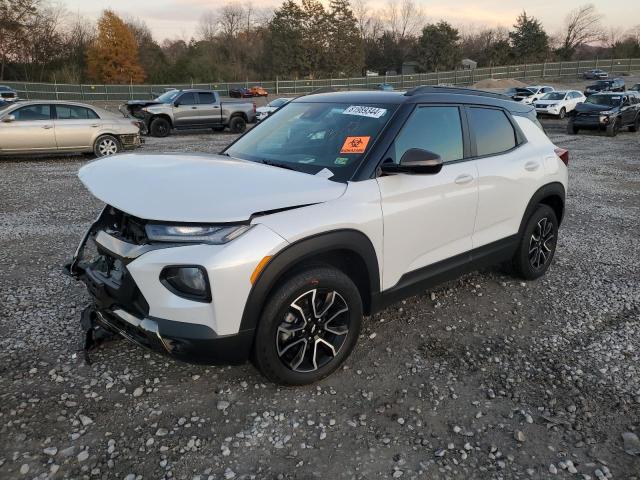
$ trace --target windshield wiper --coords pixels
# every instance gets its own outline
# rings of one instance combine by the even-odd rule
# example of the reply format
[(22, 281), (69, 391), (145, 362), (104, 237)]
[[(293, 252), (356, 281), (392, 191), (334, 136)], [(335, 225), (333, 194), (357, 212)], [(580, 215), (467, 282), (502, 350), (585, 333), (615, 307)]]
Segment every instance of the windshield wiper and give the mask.
[(262, 163), (266, 165), (277, 167), (290, 170), (297, 171), (295, 168), (290, 165), (286, 163), (272, 161), (270, 160), (262, 159), (261, 162)]

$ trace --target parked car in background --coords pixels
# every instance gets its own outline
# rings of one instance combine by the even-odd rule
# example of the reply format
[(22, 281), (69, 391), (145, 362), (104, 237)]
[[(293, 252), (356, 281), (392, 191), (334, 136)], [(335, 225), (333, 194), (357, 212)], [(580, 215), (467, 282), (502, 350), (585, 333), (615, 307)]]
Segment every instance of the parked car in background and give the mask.
[(0, 85), (0, 99), (7, 102), (10, 102), (18, 100), (18, 95), (17, 91), (10, 87), (2, 85)]
[(211, 128), (218, 131), (223, 131), (227, 126), (233, 133), (242, 133), (246, 128), (246, 124), (255, 122), (256, 116), (256, 107), (255, 102), (221, 101), (217, 92), (209, 90), (187, 89), (189, 90), (170, 90), (152, 101), (130, 101), (123, 105), (130, 115), (140, 120), (143, 124), (143, 133), (149, 132), (154, 137), (165, 137), (170, 134), (171, 129), (194, 129)]
[(637, 83), (628, 89), (628, 90), (633, 91), (640, 92), (640, 83)]
[(585, 102), (578, 105), (569, 121), (567, 129), (569, 134), (577, 134), (580, 129), (590, 129), (605, 130), (608, 136), (615, 136), (623, 128), (629, 127), (629, 131), (636, 132), (640, 129), (640, 96), (633, 93), (617, 93), (608, 92), (590, 95)]
[[(568, 152), (555, 146), (539, 126), (533, 108), (494, 94), (451, 88), (420, 87), (404, 93), (372, 91), (326, 93), (299, 97), (285, 105), (270, 121), (260, 123), (217, 156), (153, 155), (124, 156), (92, 162), (81, 169), (78, 178), (106, 207), (87, 232), (65, 269), (86, 284), (93, 301), (82, 314), (87, 339), (103, 328), (182, 361), (207, 364), (253, 362), (268, 379), (281, 384), (302, 385), (317, 382), (340, 367), (358, 342), (364, 315), (372, 315), (399, 300), (476, 269), (506, 261), (523, 280), (542, 277), (552, 263), (563, 217), (568, 176)], [(389, 349), (399, 342), (392, 336), (388, 338)]]
[(547, 93), (534, 103), (535, 107), (538, 114), (557, 116), (561, 119), (564, 119), (567, 114), (575, 109), (576, 105), (585, 101), (586, 97), (581, 92), (574, 90), (567, 91), (556, 91)]
[(272, 113), (278, 109), (292, 100), (291, 98), (286, 98), (278, 98), (271, 101), (265, 106), (256, 108), (256, 117), (259, 122), (265, 119)]
[(587, 97), (595, 93), (604, 92), (622, 92), (626, 90), (625, 81), (621, 78), (614, 78), (616, 79), (602, 80), (598, 81), (586, 87), (584, 93)]
[(393, 91), (394, 89), (393, 85), (388, 83), (381, 83), (376, 86), (376, 89), (384, 91)]
[(0, 110), (0, 155), (60, 153), (64, 152), (91, 153), (98, 157), (112, 155), (124, 150), (130, 150), (139, 147), (141, 143), (137, 122), (117, 114), (89, 105), (79, 103), (62, 101), (27, 101), (14, 103)]
[(250, 92), (252, 97), (267, 97), (268, 95), (268, 91), (264, 88), (260, 86), (254, 86), (249, 89), (249, 93)]
[(548, 86), (528, 86), (524, 89), (517, 89), (516, 94), (512, 98), (517, 101), (527, 104), (532, 104), (539, 99), (544, 95), (555, 90), (554, 87)]
[(253, 94), (251, 93), (250, 89), (243, 87), (238, 87), (229, 90), (229, 96), (232, 98), (252, 98)]
[(608, 78), (608, 72), (605, 71), (600, 69), (593, 69), (591, 70), (586, 71), (581, 75), (585, 79), (604, 79)]

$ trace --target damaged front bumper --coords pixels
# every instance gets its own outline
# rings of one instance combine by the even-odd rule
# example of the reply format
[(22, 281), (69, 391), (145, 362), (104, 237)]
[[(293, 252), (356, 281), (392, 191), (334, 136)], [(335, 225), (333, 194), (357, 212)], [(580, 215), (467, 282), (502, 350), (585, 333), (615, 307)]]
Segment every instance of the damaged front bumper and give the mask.
[[(144, 253), (162, 248), (168, 248), (173, 245), (138, 245), (126, 242), (107, 233), (104, 228), (108, 223), (109, 214), (106, 207), (84, 235), (72, 259), (64, 267), (65, 273), (85, 284), (93, 300), (93, 304), (86, 308), (81, 317), (85, 351), (89, 352), (113, 334), (118, 335), (138, 345), (189, 363), (214, 365), (221, 364), (238, 364), (246, 361), (250, 353), (253, 337), (252, 331), (243, 331), (233, 335), (222, 336), (206, 325), (158, 318), (149, 315), (149, 306), (126, 266)], [(98, 256), (91, 261), (84, 261), (84, 251), (90, 241), (95, 244)]]

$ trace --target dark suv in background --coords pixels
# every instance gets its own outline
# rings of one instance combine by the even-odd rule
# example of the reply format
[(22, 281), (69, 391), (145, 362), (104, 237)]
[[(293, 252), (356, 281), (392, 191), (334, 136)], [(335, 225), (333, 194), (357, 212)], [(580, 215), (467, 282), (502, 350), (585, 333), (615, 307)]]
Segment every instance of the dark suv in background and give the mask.
[(586, 87), (584, 93), (587, 97), (595, 93), (604, 92), (624, 92), (626, 88), (624, 79), (620, 78), (617, 78), (609, 80), (600, 80), (593, 84)]
[(640, 96), (634, 92), (624, 93), (616, 93), (606, 92), (592, 95), (583, 103), (577, 105), (569, 121), (567, 129), (569, 134), (577, 134), (580, 129), (590, 129), (605, 130), (608, 136), (615, 136), (622, 128), (629, 127), (630, 132), (637, 132), (640, 128)]

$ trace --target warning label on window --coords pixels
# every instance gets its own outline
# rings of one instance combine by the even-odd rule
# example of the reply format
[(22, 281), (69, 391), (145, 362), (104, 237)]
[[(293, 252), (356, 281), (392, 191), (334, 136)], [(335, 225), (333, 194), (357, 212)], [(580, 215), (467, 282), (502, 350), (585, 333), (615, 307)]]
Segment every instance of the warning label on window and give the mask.
[(370, 140), (371, 136), (351, 136), (346, 138), (344, 143), (340, 152), (342, 154), (359, 154), (364, 153)]

